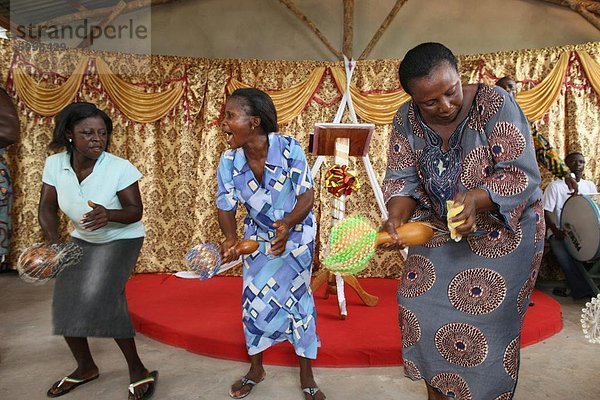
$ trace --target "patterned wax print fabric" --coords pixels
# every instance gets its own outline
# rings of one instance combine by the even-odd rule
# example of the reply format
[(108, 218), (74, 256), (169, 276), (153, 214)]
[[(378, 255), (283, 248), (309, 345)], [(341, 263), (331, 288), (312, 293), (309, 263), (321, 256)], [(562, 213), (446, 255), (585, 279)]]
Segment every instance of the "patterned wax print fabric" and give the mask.
[(540, 168), (545, 168), (551, 172), (555, 176), (559, 178), (563, 178), (571, 172), (565, 164), (547, 138), (539, 133), (534, 123), (531, 123), (531, 131), (533, 138), (536, 156)]
[(5, 150), (0, 148), (0, 260), (3, 262), (9, 251), (11, 228), (11, 219), (10, 215), (11, 211), (13, 193), (12, 189), (12, 185), (9, 173), (7, 161), (4, 157)]
[(412, 102), (402, 107), (394, 118), (388, 157), (388, 167), (383, 187), (386, 201), (395, 196), (412, 196), (418, 204), (412, 219), (428, 221), (446, 232), (446, 199), (452, 199), (457, 192), (480, 188), (486, 190), (497, 207), (495, 211), (479, 212), (476, 217), (477, 232), (457, 242), (450, 239), (448, 233), (438, 234), (423, 246), (410, 247), (398, 291), (399, 310), (405, 374), (413, 380), (423, 379), (450, 398), (466, 400), (488, 400), (511, 399), (517, 383), (520, 336), (522, 322), (537, 275), (543, 251), (544, 223), (539, 174), (527, 120), (512, 98), (503, 91), (480, 84), (468, 115), (459, 125), (449, 139), (448, 150), (443, 151), (441, 138), (423, 122), (416, 107)]
[(242, 304), (243, 327), (249, 355), (258, 354), (274, 344), (286, 340), (291, 341), (297, 355), (315, 360), (319, 343), (316, 331), (316, 312), (310, 284), (316, 224), (312, 210), (301, 223), (291, 228), (284, 253), (280, 256), (269, 255), (270, 242), (277, 236), (272, 224), (291, 212), (296, 205), (297, 197), (313, 187), (313, 182), (305, 155), (299, 143), (292, 137), (272, 133), (268, 136), (269, 148), (261, 182), (257, 180), (247, 162), (242, 148), (226, 150), (222, 155), (217, 173), (218, 188), (217, 208), (227, 211), (235, 211), (238, 203), (245, 205), (248, 213), (244, 222), (244, 238), (257, 240), (260, 245), (258, 250), (252, 254), (244, 257)]

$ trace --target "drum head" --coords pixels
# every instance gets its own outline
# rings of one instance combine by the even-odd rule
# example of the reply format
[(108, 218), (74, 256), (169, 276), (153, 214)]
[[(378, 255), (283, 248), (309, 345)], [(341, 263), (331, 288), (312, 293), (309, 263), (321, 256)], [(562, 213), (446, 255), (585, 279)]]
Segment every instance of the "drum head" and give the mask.
[(561, 214), (561, 229), (566, 233), (565, 243), (568, 250), (575, 259), (581, 261), (589, 261), (600, 257), (600, 195), (577, 195), (571, 197), (566, 201)]

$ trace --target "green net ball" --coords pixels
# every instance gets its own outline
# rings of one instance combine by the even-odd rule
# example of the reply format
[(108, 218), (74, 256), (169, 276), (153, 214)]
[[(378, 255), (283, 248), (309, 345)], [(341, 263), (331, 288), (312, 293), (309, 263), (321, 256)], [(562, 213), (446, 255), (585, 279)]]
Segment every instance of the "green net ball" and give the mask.
[(344, 219), (337, 224), (332, 229), (329, 247), (329, 253), (323, 261), (323, 266), (332, 272), (344, 275), (353, 275), (363, 270), (375, 253), (375, 242), (377, 234), (377, 230), (369, 220), (362, 216), (353, 216)]

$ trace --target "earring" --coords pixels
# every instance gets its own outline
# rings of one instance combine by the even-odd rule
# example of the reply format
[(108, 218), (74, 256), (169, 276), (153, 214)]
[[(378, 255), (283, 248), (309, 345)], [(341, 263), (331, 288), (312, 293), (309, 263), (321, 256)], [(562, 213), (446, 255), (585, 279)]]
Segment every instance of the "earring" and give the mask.
[(255, 126), (252, 126), (251, 129), (253, 132), (255, 130)]
[(70, 137), (68, 140), (71, 144), (72, 140)]

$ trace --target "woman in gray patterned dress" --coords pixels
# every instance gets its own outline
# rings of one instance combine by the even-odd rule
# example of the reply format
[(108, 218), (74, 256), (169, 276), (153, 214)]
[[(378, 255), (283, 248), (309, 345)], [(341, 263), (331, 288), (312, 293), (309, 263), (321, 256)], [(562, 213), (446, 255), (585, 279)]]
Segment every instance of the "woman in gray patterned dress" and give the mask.
[(7, 163), (4, 157), (5, 148), (18, 141), (20, 128), (18, 116), (16, 109), (11, 99), (4, 89), (0, 88), (0, 271), (8, 270), (8, 266), (6, 258), (9, 252), (11, 229), (11, 210), (13, 193), (11, 180)]
[(447, 232), (447, 199), (465, 206), (450, 222), (465, 221), (455, 229), (463, 240), (452, 241), (448, 234), (439, 234), (423, 246), (410, 248), (398, 292), (405, 374), (413, 380), (425, 379), (430, 399), (446, 399), (503, 400), (512, 398), (517, 383), (520, 335), (522, 322), (537, 275), (543, 247), (544, 227), (539, 174), (527, 120), (514, 100), (504, 90), (484, 85), (461, 85), (456, 59), (450, 50), (438, 43), (424, 43), (409, 51), (400, 65), (399, 72), (403, 88), (413, 99), (395, 115), (389, 149), (387, 172), (383, 187), (389, 215), (383, 228), (394, 236), (399, 246), (404, 245), (395, 234), (395, 228), (412, 219), (427, 221)]

